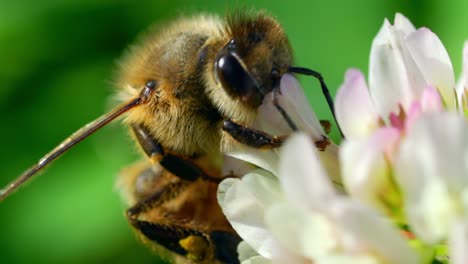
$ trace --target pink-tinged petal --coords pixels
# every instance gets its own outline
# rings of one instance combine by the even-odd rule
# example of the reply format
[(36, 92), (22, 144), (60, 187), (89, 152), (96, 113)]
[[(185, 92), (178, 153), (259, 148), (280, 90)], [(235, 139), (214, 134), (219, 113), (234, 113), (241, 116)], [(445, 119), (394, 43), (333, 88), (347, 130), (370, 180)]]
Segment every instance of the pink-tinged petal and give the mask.
[[(264, 223), (265, 206), (251, 191), (247, 185), (240, 179), (229, 178), (222, 181), (218, 188), (218, 201), (226, 217), (238, 234), (244, 240), (256, 251), (261, 255), (268, 258), (272, 258), (275, 254), (276, 250), (276, 242), (272, 235)], [(268, 190), (264, 190), (264, 192), (268, 192)]]
[(425, 112), (439, 112), (443, 110), (443, 103), (439, 93), (432, 85), (429, 85), (423, 92), (421, 102), (422, 111)]
[(426, 85), (419, 69), (413, 60), (409, 55), (407, 48), (402, 41), (406, 33), (399, 30), (391, 26), (386, 19), (384, 24), (377, 35), (372, 44), (370, 57), (369, 74), (369, 85), (371, 96), (377, 110), (383, 118), (387, 118), (391, 112), (399, 112), (400, 104), (405, 111), (412, 102), (418, 99)]
[(304, 134), (294, 134), (285, 144), (281, 152), (281, 157), (279, 167), (279, 176), (282, 187), (285, 194), (292, 203), (306, 209), (315, 209), (327, 206), (327, 203), (335, 197), (336, 193), (324, 169), (316, 152), (315, 147), (308, 136)]
[(400, 137), (400, 131), (394, 128), (388, 127), (380, 129), (367, 139), (345, 141), (342, 145), (340, 151), (340, 157), (343, 181), (347, 190), (351, 195), (364, 203), (376, 208), (384, 212), (390, 212), (393, 208), (387, 206), (396, 207), (400, 206), (398, 191), (393, 183), (392, 174), (389, 162), (393, 159), (393, 155), (397, 143)]
[(417, 118), (424, 113), (437, 112), (443, 111), (443, 103), (439, 93), (432, 85), (429, 85), (423, 92), (421, 100), (413, 102), (413, 103), (408, 110), (405, 122), (406, 129), (409, 131)]
[(382, 217), (366, 207), (347, 198), (343, 198), (330, 205), (330, 211), (333, 216), (334, 223), (340, 230), (342, 234), (342, 243), (347, 252), (371, 252), (382, 258), (384, 263), (405, 263), (409, 264), (418, 263), (418, 255), (410, 248), (405, 240), (393, 226), (391, 222), (386, 218)]
[(451, 263), (456, 264), (464, 264), (468, 263), (468, 223), (461, 219), (457, 219), (452, 225), (449, 240), (449, 247), (450, 257)]
[(397, 128), (399, 130), (403, 130), (404, 128), (404, 122), (400, 117), (400, 116), (392, 112), (391, 114), (390, 112), (389, 121), (391, 126)]
[(404, 125), (406, 130), (410, 130), (415, 121), (423, 114), (422, 106), (420, 101), (416, 101), (412, 103), (408, 110), (406, 114), (407, 114)]
[(468, 137), (468, 125), (466, 119), (460, 114), (456, 112), (437, 112), (426, 114), (417, 119), (401, 143), (399, 156), (396, 162), (395, 176), (404, 194), (407, 214), (411, 225), (417, 235), (427, 242), (434, 243), (446, 237), (448, 228), (453, 217), (457, 214), (456, 197), (468, 184), (468, 165)]
[(350, 69), (346, 72), (344, 82), (338, 90), (335, 101), (335, 112), (338, 123), (342, 131), (347, 138), (360, 137), (369, 135), (374, 130), (378, 127), (379, 116), (375, 109), (368, 90), (363, 74), (358, 69)]
[(445, 48), (440, 40), (433, 32), (426, 28), (422, 28), (411, 34), (404, 40), (411, 56), (420, 70), (427, 84), (432, 85), (439, 90), (446, 105), (451, 108), (454, 108), (456, 104), (455, 91), (455, 81), (453, 69), (451, 61)]
[(410, 21), (410, 20), (403, 15), (399, 13), (396, 13), (394, 22), (394, 26), (396, 29), (397, 30), (402, 32), (405, 36), (416, 30), (414, 26)]

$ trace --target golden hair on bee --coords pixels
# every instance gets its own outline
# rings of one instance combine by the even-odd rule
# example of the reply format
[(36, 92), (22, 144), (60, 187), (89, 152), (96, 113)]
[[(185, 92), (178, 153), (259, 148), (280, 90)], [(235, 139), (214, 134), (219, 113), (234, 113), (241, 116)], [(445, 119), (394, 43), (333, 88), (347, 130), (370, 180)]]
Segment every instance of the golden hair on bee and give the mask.
[[(123, 104), (77, 131), (14, 181), (0, 195), (1, 201), (48, 164), (78, 143), (111, 121), (125, 114), (124, 123), (128, 125), (137, 144), (146, 157), (145, 161), (124, 170), (118, 181), (122, 193), (130, 207), (127, 211), (128, 221), (142, 239), (158, 250), (167, 253), (168, 259), (182, 263), (238, 263), (236, 248), (240, 239), (223, 214), (216, 200), (216, 192), (219, 182), (225, 178), (243, 176), (223, 172), (224, 156), (221, 150), (221, 140), (230, 139), (222, 144), (243, 144), (255, 148), (278, 148), (286, 138), (281, 135), (269, 135), (267, 131), (259, 131), (251, 128), (259, 107), (268, 93), (275, 95), (279, 92), (280, 78), (287, 73), (297, 73), (311, 75), (319, 79), (330, 106), (333, 110), (330, 97), (320, 74), (310, 69), (293, 67), (292, 52), (288, 38), (278, 21), (264, 12), (242, 11), (235, 12), (224, 20), (216, 16), (204, 15), (180, 18), (150, 31), (139, 43), (131, 47), (122, 60), (118, 78), (119, 96)], [(273, 104), (290, 127), (295, 130), (295, 125), (279, 104), (273, 98)]]

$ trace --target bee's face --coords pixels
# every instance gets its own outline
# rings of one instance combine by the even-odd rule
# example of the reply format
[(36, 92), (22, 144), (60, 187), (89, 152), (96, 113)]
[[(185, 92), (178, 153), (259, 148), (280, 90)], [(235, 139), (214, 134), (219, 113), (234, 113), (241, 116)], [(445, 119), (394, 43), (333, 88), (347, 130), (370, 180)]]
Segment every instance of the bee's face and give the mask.
[(250, 20), (244, 20), (240, 24), (235, 17), (230, 21), (230, 34), (232, 37), (229, 41), (218, 53), (215, 62), (215, 76), (229, 96), (239, 99), (248, 105), (255, 108), (261, 104), (264, 96), (278, 86), (281, 75), (287, 71), (292, 62), (292, 57), (290, 45), (285, 34), (277, 22), (270, 18), (261, 15), (255, 17)]

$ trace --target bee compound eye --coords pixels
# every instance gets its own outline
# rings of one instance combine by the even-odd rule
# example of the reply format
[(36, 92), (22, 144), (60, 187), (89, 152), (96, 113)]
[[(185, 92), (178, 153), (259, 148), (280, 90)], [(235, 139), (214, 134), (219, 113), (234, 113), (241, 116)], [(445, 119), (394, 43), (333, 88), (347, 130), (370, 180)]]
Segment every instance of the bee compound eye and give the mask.
[(230, 95), (234, 97), (239, 97), (246, 101), (250, 101), (257, 91), (256, 84), (252, 78), (244, 68), (239, 61), (238, 58), (233, 55), (228, 53), (217, 60), (216, 67), (216, 71), (220, 82), (225, 91)]

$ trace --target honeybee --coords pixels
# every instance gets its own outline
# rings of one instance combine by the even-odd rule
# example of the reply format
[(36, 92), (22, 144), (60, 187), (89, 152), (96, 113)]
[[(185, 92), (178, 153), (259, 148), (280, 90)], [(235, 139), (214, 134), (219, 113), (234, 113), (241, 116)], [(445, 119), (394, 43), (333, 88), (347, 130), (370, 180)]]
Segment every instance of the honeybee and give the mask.
[[(256, 148), (275, 148), (282, 144), (284, 137), (250, 128), (266, 94), (278, 92), (280, 77), (286, 73), (296, 73), (314, 76), (320, 81), (328, 102), (333, 110), (331, 98), (320, 74), (309, 69), (294, 67), (291, 47), (288, 38), (277, 20), (263, 12), (237, 11), (223, 20), (215, 16), (203, 15), (179, 19), (151, 32), (138, 44), (131, 48), (122, 61), (118, 82), (121, 105), (82, 128), (73, 134), (10, 184), (0, 194), (1, 201), (48, 164), (75, 145), (116, 118), (125, 115), (124, 122), (130, 129), (131, 133), (147, 159), (124, 170), (119, 179), (119, 186), (130, 207), (126, 214), (130, 224), (144, 241), (172, 262), (185, 263), (239, 263), (236, 250), (238, 244), (241, 240), (224, 216), (216, 200), (216, 192), (219, 182), (225, 178), (242, 176), (222, 172), (224, 157), (220, 150), (222, 141), (228, 137), (232, 142)], [(296, 126), (278, 103), (274, 105), (292, 130), (297, 130)]]

